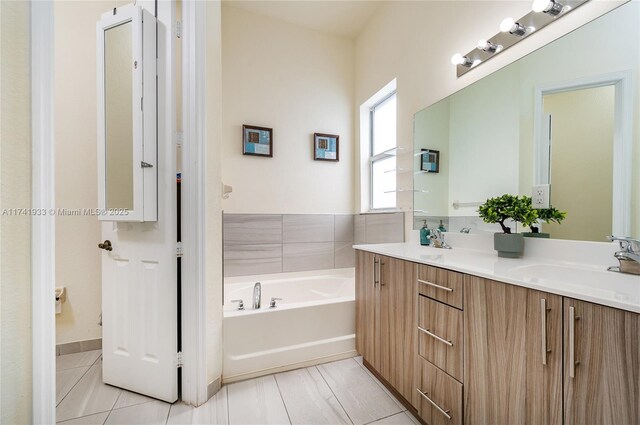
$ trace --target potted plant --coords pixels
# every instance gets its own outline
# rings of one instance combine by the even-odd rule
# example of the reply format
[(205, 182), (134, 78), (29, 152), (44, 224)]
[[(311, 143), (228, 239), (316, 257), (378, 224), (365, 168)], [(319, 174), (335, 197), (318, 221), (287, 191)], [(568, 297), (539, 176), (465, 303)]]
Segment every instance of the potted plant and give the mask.
[(537, 212), (531, 207), (531, 198), (521, 196), (506, 194), (499, 197), (489, 199), (479, 207), (478, 212), (483, 221), (487, 223), (498, 223), (501, 227), (504, 233), (494, 233), (494, 249), (498, 251), (498, 256), (508, 258), (517, 258), (522, 254), (524, 247), (524, 242), (523, 235), (518, 233), (512, 233), (511, 228), (504, 223), (510, 219), (521, 223), (526, 226), (531, 226), (538, 219)]
[(566, 217), (567, 212), (560, 211), (553, 207), (543, 209), (536, 209), (538, 219), (533, 223), (529, 226), (532, 232), (526, 232), (522, 234), (527, 237), (549, 238), (549, 233), (543, 233), (539, 231), (539, 223), (542, 222), (549, 223), (554, 222), (560, 224)]

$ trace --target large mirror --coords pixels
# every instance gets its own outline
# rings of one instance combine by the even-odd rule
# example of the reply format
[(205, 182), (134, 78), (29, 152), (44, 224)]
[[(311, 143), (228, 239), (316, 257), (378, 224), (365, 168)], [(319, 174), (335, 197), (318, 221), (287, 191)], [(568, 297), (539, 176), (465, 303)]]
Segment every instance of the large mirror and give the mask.
[(498, 231), (493, 225), (486, 225), (478, 218), (477, 207), (484, 200), (507, 193), (531, 196), (533, 185), (550, 184), (550, 204), (568, 215), (562, 224), (542, 224), (543, 231), (553, 238), (604, 242), (609, 234), (640, 237), (640, 141), (637, 116), (639, 108), (638, 69), (640, 62), (640, 3), (629, 2), (519, 60), (415, 114), (414, 125), (415, 176), (414, 181), (414, 228), (420, 228), (425, 220), (430, 227), (437, 227), (441, 222), (449, 231), (490, 232)]
[(97, 26), (98, 122), (98, 197), (99, 219), (106, 221), (132, 221), (137, 222), (157, 220), (157, 184), (158, 180), (157, 159), (157, 104), (156, 18), (149, 12), (141, 7), (130, 4), (103, 14)]

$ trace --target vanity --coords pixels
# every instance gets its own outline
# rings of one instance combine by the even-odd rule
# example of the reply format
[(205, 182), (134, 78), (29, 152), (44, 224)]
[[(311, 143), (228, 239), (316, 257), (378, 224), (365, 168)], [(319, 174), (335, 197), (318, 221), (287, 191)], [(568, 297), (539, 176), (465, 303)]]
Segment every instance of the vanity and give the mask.
[[(498, 259), (494, 251), (456, 248), (446, 251), (411, 243), (356, 246), (356, 349), (363, 356), (364, 364), (416, 415), (426, 424), (638, 424), (640, 419), (640, 277), (595, 270), (595, 268), (541, 258)], [(596, 283), (604, 276), (609, 277), (606, 282)]]

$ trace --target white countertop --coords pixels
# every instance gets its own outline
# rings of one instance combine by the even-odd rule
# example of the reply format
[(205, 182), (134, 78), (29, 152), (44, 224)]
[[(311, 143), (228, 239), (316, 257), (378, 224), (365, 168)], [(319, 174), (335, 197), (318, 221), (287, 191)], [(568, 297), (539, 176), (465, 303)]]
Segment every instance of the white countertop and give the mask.
[[(640, 276), (607, 271), (604, 264), (584, 263), (576, 262), (574, 258), (559, 260), (562, 256), (549, 257), (526, 255), (518, 259), (499, 258), (496, 251), (489, 249), (472, 249), (454, 246), (452, 250), (421, 246), (415, 242), (402, 243), (354, 245), (355, 249), (366, 251), (409, 261), (438, 267), (542, 291), (608, 306), (640, 314)], [(590, 246), (585, 244), (584, 249), (589, 250)], [(602, 250), (602, 246), (597, 246), (597, 250)], [(534, 244), (541, 243), (535, 240)], [(583, 257), (589, 258), (590, 254)]]

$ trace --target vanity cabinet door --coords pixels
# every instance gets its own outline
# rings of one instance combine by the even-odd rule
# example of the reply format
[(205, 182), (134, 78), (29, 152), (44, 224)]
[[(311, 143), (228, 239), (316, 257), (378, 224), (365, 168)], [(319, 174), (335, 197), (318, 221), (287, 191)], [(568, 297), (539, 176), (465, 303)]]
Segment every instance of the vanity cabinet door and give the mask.
[(476, 277), (465, 276), (464, 343), (464, 423), (477, 425), (488, 424), (525, 424), (548, 425), (562, 424), (562, 297)]
[(389, 257), (380, 257), (381, 272), (380, 277), (380, 363), (378, 371), (405, 399), (411, 401), (415, 394), (415, 369), (416, 353), (415, 342), (417, 337), (415, 324), (416, 312), (416, 300), (417, 294), (414, 276), (415, 265), (409, 262)]
[(378, 256), (372, 253), (356, 250), (356, 284), (355, 288), (356, 312), (356, 351), (369, 363), (376, 369), (379, 367), (380, 350), (379, 335), (379, 315), (378, 262)]
[(564, 298), (564, 386), (565, 424), (631, 425), (640, 423), (640, 315), (634, 313), (577, 300)]

